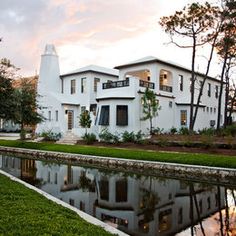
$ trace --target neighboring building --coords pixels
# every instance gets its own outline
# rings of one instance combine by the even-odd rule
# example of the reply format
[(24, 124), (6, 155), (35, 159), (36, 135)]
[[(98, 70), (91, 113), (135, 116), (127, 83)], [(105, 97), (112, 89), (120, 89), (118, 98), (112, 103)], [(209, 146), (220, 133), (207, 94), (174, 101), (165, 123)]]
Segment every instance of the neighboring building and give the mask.
[[(125, 131), (130, 131), (148, 133), (149, 121), (140, 120), (143, 116), (142, 109), (142, 97), (144, 92), (147, 87), (154, 91), (161, 107), (158, 116), (153, 119), (153, 124), (154, 128), (162, 128), (167, 131), (174, 127), (178, 129), (182, 127), (188, 127), (189, 123), (190, 101), (190, 83), (191, 71), (181, 66), (152, 57), (148, 57), (123, 65), (115, 67), (115, 69), (109, 69), (92, 65), (84, 67), (80, 69), (66, 74), (60, 75), (58, 56), (53, 45), (47, 45), (41, 61), (40, 72), (38, 86), (38, 92), (41, 96), (40, 101), (40, 105), (44, 108), (42, 112), (44, 116), (48, 120), (38, 125), (37, 130), (38, 133), (49, 130), (65, 134), (68, 130), (80, 136), (85, 132), (79, 125), (79, 117), (81, 113), (86, 110), (90, 111), (92, 119), (92, 125), (89, 131), (98, 135), (102, 129), (107, 128), (111, 132), (121, 133)], [(217, 114), (217, 106), (220, 83), (216, 78), (208, 77), (205, 84), (200, 106), (195, 126), (195, 130), (216, 126)], [(198, 94), (204, 75), (197, 73), (195, 94)], [(221, 125), (223, 121), (223, 113), (222, 111)]]

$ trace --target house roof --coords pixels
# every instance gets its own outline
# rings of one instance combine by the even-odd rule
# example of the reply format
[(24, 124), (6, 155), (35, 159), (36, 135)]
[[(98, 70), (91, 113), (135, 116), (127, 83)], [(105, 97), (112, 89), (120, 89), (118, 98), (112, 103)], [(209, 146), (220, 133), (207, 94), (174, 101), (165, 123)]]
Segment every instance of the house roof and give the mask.
[[(126, 64), (120, 65), (115, 67), (115, 69), (121, 69), (133, 66), (135, 66), (150, 63), (160, 63), (164, 65), (170, 66), (184, 71), (192, 73), (190, 72), (192, 71), (188, 68), (176, 63), (169, 61), (165, 61), (156, 57), (152, 56), (147, 56), (134, 61), (132, 61)], [(214, 81), (219, 82), (220, 82), (219, 80), (213, 77), (208, 76), (207, 78)], [(200, 76), (206, 76), (203, 73), (197, 72), (195, 73)]]
[(74, 70), (65, 74), (61, 75), (61, 77), (64, 77), (78, 74), (90, 72), (93, 72), (101, 74), (108, 75), (116, 77), (118, 77), (119, 73), (120, 72), (116, 69), (112, 69), (99, 66), (95, 65), (89, 65), (84, 67), (83, 67), (76, 70)]

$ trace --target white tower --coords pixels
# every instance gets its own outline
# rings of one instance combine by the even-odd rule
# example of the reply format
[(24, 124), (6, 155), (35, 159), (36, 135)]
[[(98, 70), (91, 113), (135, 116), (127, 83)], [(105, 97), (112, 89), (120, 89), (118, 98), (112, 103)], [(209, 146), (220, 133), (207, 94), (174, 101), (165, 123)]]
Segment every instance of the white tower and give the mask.
[(60, 93), (61, 91), (61, 82), (60, 77), (59, 60), (54, 45), (50, 44), (46, 45), (45, 50), (43, 55), (41, 55), (41, 60), (39, 76), (38, 87), (38, 91), (39, 95), (43, 96), (47, 94), (49, 92)]

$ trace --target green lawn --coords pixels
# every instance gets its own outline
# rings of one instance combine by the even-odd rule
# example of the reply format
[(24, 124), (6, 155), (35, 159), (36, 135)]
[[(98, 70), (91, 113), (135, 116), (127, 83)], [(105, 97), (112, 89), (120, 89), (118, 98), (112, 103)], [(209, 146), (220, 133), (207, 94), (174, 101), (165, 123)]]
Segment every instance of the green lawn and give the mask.
[(125, 149), (102, 147), (87, 146), (77, 145), (68, 145), (45, 143), (39, 143), (16, 141), (4, 140), (0, 140), (0, 146), (4, 146), (22, 148), (43, 150), (50, 151), (56, 151), (60, 152), (82, 154), (93, 155), (111, 157), (117, 157), (127, 159), (142, 160), (155, 161), (176, 163), (197, 165), (210, 166), (232, 168), (236, 168), (236, 156), (231, 156), (219, 155), (188, 153), (160, 152), (139, 150)]
[(93, 225), (83, 220), (74, 212), (61, 206), (56, 204), (37, 193), (16, 182), (12, 181), (8, 178), (0, 174), (0, 235), (18, 235), (16, 236), (27, 235), (33, 236), (40, 235), (82, 235), (86, 236), (103, 235), (112, 235), (101, 228)]

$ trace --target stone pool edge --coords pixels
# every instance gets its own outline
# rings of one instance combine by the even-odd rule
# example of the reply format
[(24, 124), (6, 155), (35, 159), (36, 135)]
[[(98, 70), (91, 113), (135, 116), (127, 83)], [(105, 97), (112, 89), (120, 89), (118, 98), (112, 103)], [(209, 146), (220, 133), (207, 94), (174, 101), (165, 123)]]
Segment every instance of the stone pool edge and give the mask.
[(217, 167), (213, 167), (194, 165), (180, 164), (176, 163), (156, 162), (152, 161), (136, 160), (106, 157), (96, 156), (91, 155), (75, 154), (69, 153), (38, 150), (31, 149), (19, 148), (0, 146), (0, 151), (6, 153), (25, 155), (31, 155), (35, 159), (39, 158), (44, 160), (51, 161), (64, 161), (83, 164), (94, 165), (100, 165), (103, 167), (107, 167), (122, 170), (134, 170), (155, 172), (156, 171), (162, 172), (164, 174), (176, 174), (181, 177), (183, 177), (188, 174), (192, 175), (196, 178), (206, 175), (206, 180), (208, 177), (220, 179), (225, 179), (229, 180), (236, 179), (236, 169), (225, 168)]
[(34, 191), (38, 193), (48, 199), (56, 203), (57, 204), (69, 209), (73, 211), (77, 214), (83, 219), (89, 223), (98, 226), (102, 228), (106, 231), (112, 234), (122, 236), (127, 236), (129, 235), (107, 224), (88, 214), (74, 207), (63, 201), (41, 190), (36, 187), (25, 182), (10, 174), (5, 172), (0, 169), (0, 174), (1, 174), (9, 178), (13, 181), (17, 182)]

